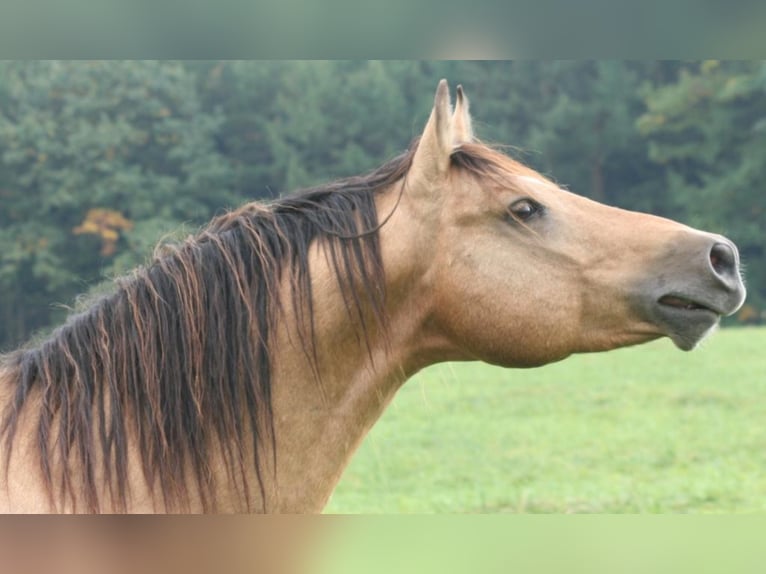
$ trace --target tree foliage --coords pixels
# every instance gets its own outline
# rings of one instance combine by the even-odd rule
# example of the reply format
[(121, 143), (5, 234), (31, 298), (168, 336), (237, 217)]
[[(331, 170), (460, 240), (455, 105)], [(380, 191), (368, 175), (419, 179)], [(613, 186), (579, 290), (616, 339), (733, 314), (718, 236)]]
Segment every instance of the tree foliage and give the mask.
[(122, 273), (142, 261), (162, 235), (202, 224), (218, 211), (248, 200), (273, 197), (307, 185), (368, 170), (403, 149), (425, 124), (435, 85), (441, 76), (466, 86), (482, 139), (516, 145), (509, 150), (577, 192), (608, 203), (665, 215), (729, 235), (742, 245), (749, 266), (751, 302), (763, 308), (766, 297), (764, 202), (760, 186), (766, 176), (766, 71), (761, 63), (509, 62), (345, 62), (2, 62), (0, 70), (0, 347), (15, 346), (35, 330), (59, 322), (65, 311), (54, 304), (70, 304), (75, 296), (110, 274)]
[(676, 81), (659, 87), (647, 93), (647, 111), (637, 121), (638, 130), (648, 139), (650, 158), (666, 167), (665, 187), (669, 202), (683, 212), (687, 221), (692, 225), (717, 231), (731, 237), (739, 246), (748, 270), (751, 306), (762, 308), (766, 302), (766, 203), (763, 190), (766, 183), (766, 64), (759, 62), (720, 63), (714, 60), (685, 66)]
[(3, 64), (0, 74), (0, 223), (0, 322), (3, 328), (0, 342), (18, 340), (33, 330), (60, 318), (64, 311), (51, 307), (51, 302), (66, 303), (105, 273), (125, 270), (143, 260), (160, 233), (173, 230), (183, 222), (203, 220), (216, 208), (236, 201), (227, 193), (230, 170), (213, 142), (222, 120), (218, 114), (202, 111), (193, 75), (180, 63), (134, 62), (26, 62)]

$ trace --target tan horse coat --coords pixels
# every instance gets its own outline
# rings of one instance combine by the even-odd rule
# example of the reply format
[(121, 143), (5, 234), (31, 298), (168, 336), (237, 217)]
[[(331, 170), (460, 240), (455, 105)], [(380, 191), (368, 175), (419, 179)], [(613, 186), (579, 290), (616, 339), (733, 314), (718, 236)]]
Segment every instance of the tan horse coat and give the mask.
[[(733, 313), (745, 300), (736, 249), (727, 239), (660, 218), (611, 208), (565, 191), (535, 172), (474, 141), (466, 99), (460, 87), (453, 112), (445, 81), (437, 89), (434, 107), (405, 178), (376, 195), (381, 255), (385, 271), (387, 328), (377, 327), (371, 309), (361, 312), (368, 326), (366, 338), (359, 336), (360, 320), (353, 320), (334, 273), (325, 243), (312, 243), (309, 257), (317, 362), (314, 366), (302, 345), (296, 309), (287, 304), (280, 314), (273, 340), (272, 404), (276, 453), (264, 446), (261, 477), (263, 497), (253, 470), (248, 489), (254, 507), (274, 512), (320, 512), (357, 447), (403, 383), (413, 374), (428, 365), (445, 360), (479, 360), (509, 367), (542, 365), (578, 352), (603, 351), (667, 336), (683, 349), (693, 348), (725, 314)], [(40, 398), (33, 396), (26, 406), (15, 436), (6, 482), (0, 489), (0, 511), (43, 512), (52, 510), (41, 473), (35, 434)], [(137, 512), (163, 511), (163, 503), (146, 481), (137, 444), (132, 440), (128, 450), (128, 504), (124, 511)], [(218, 485), (216, 511), (246, 510), (219, 447), (210, 451), (210, 469)], [(101, 511), (124, 510), (110, 503), (110, 487), (99, 473)], [(13, 372), (2, 378), (0, 402), (9, 403), (15, 384)], [(191, 483), (187, 511), (204, 510)], [(72, 501), (58, 500), (58, 510), (75, 511)], [(248, 453), (247, 468), (253, 468), (252, 453)], [(281, 289), (290, 290), (290, 281), (283, 280)]]

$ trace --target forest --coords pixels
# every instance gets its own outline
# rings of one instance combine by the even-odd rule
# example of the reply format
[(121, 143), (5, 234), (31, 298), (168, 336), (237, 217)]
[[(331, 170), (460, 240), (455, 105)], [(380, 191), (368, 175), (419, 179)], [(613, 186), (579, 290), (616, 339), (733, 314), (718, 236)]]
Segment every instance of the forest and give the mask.
[(471, 100), (476, 132), (483, 141), (505, 145), (505, 150), (575, 192), (615, 206), (658, 214), (728, 236), (738, 244), (746, 269), (749, 301), (728, 324), (763, 322), (766, 314), (766, 66), (763, 62), (691, 61), (492, 61), (0, 61), (0, 351), (7, 351), (62, 321), (77, 306), (78, 294), (99, 292), (114, 278), (145, 262), (160, 239), (192, 233), (215, 215), (248, 201), (273, 198), (297, 189), (370, 170), (405, 149), (425, 124), (439, 78), (462, 84)]

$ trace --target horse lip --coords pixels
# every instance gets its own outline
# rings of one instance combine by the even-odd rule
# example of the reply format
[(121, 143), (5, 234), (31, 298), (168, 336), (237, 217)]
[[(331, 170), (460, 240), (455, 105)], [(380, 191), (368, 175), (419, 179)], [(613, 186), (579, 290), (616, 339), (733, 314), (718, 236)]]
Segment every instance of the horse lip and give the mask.
[(682, 295), (678, 292), (671, 292), (654, 300), (653, 322), (674, 342), (677, 347), (685, 351), (693, 350), (719, 323), (722, 316), (729, 313), (723, 312), (720, 307), (706, 299), (689, 295)]
[(674, 294), (667, 294), (659, 298), (657, 302), (660, 306), (678, 311), (691, 313), (708, 312), (712, 313), (718, 316), (722, 316), (727, 313), (719, 309), (715, 308), (709, 303), (703, 303), (696, 299), (691, 297), (673, 293)]

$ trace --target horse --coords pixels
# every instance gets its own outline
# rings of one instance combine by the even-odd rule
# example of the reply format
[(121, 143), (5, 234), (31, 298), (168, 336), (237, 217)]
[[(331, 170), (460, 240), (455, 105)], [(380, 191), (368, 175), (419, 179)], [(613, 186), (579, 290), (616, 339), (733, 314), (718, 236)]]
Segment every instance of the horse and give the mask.
[(575, 194), (474, 136), (468, 99), (458, 85), (454, 107), (446, 80), (440, 81), (425, 128), (405, 152), (369, 173), (304, 190), (266, 203), (253, 202), (219, 216), (193, 236), (159, 247), (148, 264), (117, 280), (114, 290), (70, 317), (44, 340), (5, 355), (0, 368), (0, 510), (7, 512), (321, 512), (357, 446), (407, 379), (424, 367), (442, 361), (481, 361), (510, 368), (541, 366), (577, 353), (606, 351), (667, 336), (681, 350), (691, 350), (746, 298), (737, 248), (729, 239), (656, 216), (618, 209)]

